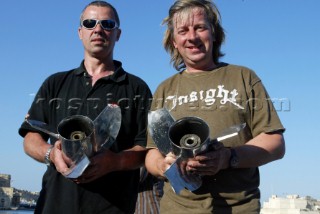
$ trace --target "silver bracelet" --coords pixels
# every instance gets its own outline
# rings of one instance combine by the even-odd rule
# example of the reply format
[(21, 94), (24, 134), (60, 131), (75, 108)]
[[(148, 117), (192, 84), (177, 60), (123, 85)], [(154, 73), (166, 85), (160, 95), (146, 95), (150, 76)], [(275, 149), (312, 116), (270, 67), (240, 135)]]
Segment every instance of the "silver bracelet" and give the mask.
[(44, 160), (46, 165), (49, 166), (51, 165), (52, 161), (50, 159), (50, 155), (51, 151), (53, 148), (52, 144), (48, 149), (45, 155)]

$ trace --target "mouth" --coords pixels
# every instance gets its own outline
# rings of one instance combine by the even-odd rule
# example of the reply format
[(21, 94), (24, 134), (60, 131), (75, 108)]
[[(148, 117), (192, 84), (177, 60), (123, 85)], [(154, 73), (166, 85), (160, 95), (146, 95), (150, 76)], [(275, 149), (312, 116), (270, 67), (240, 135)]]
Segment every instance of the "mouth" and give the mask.
[(90, 41), (92, 42), (98, 42), (102, 43), (105, 42), (105, 39), (101, 38), (95, 38)]
[(187, 48), (192, 51), (200, 51), (202, 46), (203, 45), (195, 45), (197, 46), (193, 45), (192, 46), (188, 46)]

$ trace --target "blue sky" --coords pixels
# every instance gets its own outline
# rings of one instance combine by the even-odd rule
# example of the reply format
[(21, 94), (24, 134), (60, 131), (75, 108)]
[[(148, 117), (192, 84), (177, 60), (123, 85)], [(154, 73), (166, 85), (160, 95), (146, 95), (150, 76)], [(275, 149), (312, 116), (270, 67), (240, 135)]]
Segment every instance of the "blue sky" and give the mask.
[[(226, 31), (226, 41), (222, 48), (225, 55), (221, 61), (246, 66), (256, 71), (262, 80), (275, 104), (279, 115), (286, 129), (285, 135), (287, 152), (283, 159), (261, 167), (261, 188), (263, 201), (273, 194), (282, 195), (291, 194), (308, 195), (320, 199), (319, 179), (320, 145), (318, 133), (320, 115), (319, 110), (320, 105), (318, 88), (320, 77), (320, 27), (319, 0), (215, 0), (222, 16), (222, 23)], [(0, 29), (0, 68), (3, 81), (0, 85), (1, 101), (0, 110), (1, 126), (0, 137), (1, 141), (0, 156), (0, 173), (12, 174), (13, 187), (35, 191), (39, 191), (41, 187), (41, 178), (46, 167), (30, 158), (23, 153), (22, 140), (17, 131), (40, 85), (46, 77), (53, 73), (71, 69), (79, 65), (83, 57), (83, 48), (77, 34), (80, 12), (89, 0), (69, 1), (61, 0), (49, 1), (31, 0), (2, 1), (0, 16), (3, 25)], [(159, 83), (176, 72), (169, 63), (169, 57), (162, 47), (162, 38), (165, 28), (160, 24), (174, 0), (146, 0), (132, 1), (124, 0), (109, 0), (118, 10), (121, 21), (122, 36), (115, 49), (115, 59), (122, 60), (125, 70), (143, 78), (154, 92)]]

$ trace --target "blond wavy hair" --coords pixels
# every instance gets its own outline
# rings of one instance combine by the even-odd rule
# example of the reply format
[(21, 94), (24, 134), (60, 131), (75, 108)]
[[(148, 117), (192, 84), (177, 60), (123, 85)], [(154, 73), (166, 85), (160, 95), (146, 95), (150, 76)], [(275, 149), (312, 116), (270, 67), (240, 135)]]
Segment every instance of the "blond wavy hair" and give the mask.
[(218, 64), (220, 57), (224, 55), (221, 51), (221, 46), (224, 41), (225, 37), (224, 30), (221, 25), (221, 18), (219, 10), (213, 2), (209, 0), (178, 0), (169, 8), (169, 15), (163, 21), (162, 25), (167, 25), (167, 29), (164, 36), (163, 43), (165, 50), (170, 54), (171, 58), (170, 62), (172, 63), (174, 67), (178, 70), (185, 67), (185, 65), (182, 57), (178, 51), (174, 46), (173, 43), (174, 20), (174, 15), (178, 13), (184, 13), (188, 12), (194, 8), (202, 8), (210, 24), (213, 37), (213, 49), (212, 54), (214, 63)]

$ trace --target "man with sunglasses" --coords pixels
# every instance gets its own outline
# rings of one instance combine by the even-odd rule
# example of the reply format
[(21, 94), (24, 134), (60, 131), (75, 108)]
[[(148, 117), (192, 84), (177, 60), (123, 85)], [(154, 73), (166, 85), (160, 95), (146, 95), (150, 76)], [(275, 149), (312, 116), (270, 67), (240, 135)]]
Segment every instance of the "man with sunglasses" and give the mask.
[(42, 189), (36, 206), (35, 213), (66, 213), (70, 214), (89, 213), (134, 213), (138, 190), (139, 170), (144, 161), (146, 140), (146, 124), (148, 107), (151, 96), (150, 90), (144, 81), (137, 77), (124, 71), (120, 62), (113, 59), (113, 52), (115, 44), (119, 39), (121, 34), (119, 17), (114, 7), (105, 1), (94, 1), (87, 5), (82, 12), (78, 33), (84, 47), (84, 59), (79, 67), (69, 71), (56, 73), (47, 78), (40, 88), (28, 113), (30, 119), (45, 122), (55, 131), (60, 121), (71, 115), (84, 115), (94, 120), (108, 104), (116, 104), (120, 106), (122, 116), (120, 130), (115, 142), (111, 148), (100, 151), (90, 159), (90, 165), (80, 177), (74, 180), (66, 178), (64, 173), (69, 169), (64, 161), (61, 149), (61, 141), (50, 137), (51, 144), (47, 143), (49, 136), (36, 130), (24, 122), (19, 130), (19, 134), (24, 137), (24, 149), (26, 153), (37, 161), (46, 163), (48, 167), (43, 178)]

